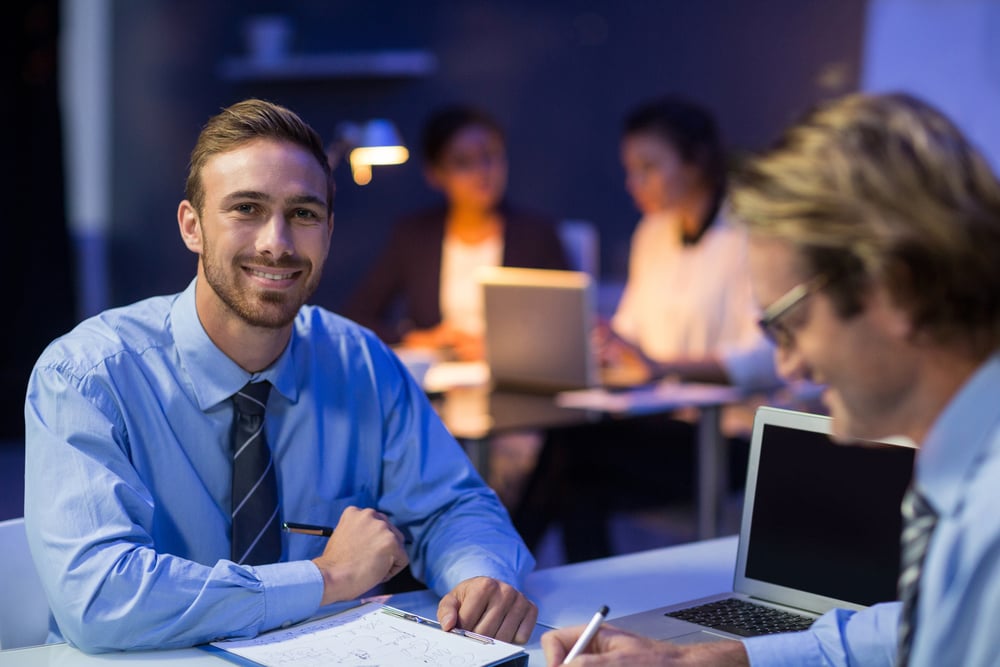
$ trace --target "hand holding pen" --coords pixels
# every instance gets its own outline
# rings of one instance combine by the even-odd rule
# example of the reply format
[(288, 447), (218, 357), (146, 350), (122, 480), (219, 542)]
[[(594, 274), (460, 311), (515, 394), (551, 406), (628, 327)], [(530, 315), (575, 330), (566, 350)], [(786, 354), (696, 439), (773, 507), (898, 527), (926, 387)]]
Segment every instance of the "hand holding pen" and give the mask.
[[(500, 640), (522, 644), (529, 640), (537, 618), (538, 608), (512, 585), (486, 576), (474, 576), (459, 582), (449, 593), (442, 597), (438, 607), (438, 622), (442, 630), (465, 634), (471, 638), (483, 636), (493, 637)], [(324, 557), (330, 550), (332, 545), (341, 539), (346, 520), (355, 521), (346, 511), (335, 531), (325, 526), (285, 522), (284, 529), (288, 532), (317, 536), (331, 536)], [(348, 509), (354, 513), (368, 514), (377, 521), (389, 522), (386, 516), (373, 510)], [(328, 585), (324, 592), (323, 605), (343, 598), (327, 599)], [(323, 570), (322, 557), (313, 561)], [(390, 526), (393, 531), (401, 537), (399, 531)], [(324, 581), (328, 576), (324, 571)], [(363, 539), (359, 544), (367, 543)], [(397, 570), (386, 576), (392, 576)]]
[(570, 662), (584, 651), (594, 638), (607, 616), (609, 608), (605, 605), (594, 615), (568, 653), (561, 664), (565, 664)]
[[(623, 665), (680, 665), (702, 664), (736, 666), (748, 666), (747, 656), (740, 642), (730, 641), (707, 644), (681, 645), (640, 636), (604, 623), (606, 606), (593, 617), (588, 625), (563, 628), (546, 632), (541, 639), (547, 666), (552, 667), (567, 664), (585, 664), (589, 667), (609, 667)], [(585, 659), (575, 660), (582, 655)]]
[[(332, 530), (322, 555), (312, 561), (319, 569), (324, 579), (324, 588), (321, 605), (355, 598), (376, 585), (387, 581), (403, 569), (409, 562), (404, 546), (404, 536), (382, 513), (370, 508), (362, 509), (352, 506), (344, 510), (336, 527)], [(325, 527), (299, 524), (286, 524), (285, 531), (306, 533), (325, 537)]]

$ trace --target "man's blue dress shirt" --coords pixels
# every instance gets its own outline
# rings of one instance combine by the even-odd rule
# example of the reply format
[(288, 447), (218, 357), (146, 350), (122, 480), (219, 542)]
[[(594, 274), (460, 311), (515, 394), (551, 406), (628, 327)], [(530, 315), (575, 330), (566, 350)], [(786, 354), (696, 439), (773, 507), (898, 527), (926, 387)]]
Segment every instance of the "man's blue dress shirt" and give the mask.
[(30, 547), (57, 623), (54, 632), (87, 651), (192, 645), (224, 637), (245, 637), (316, 613), (324, 590), (321, 573), (309, 560), (321, 554), (327, 538), (284, 533), (281, 563), (252, 567), (230, 561), (231, 395), (249, 381), (268, 380), (272, 385), (265, 425), (277, 468), (282, 520), (334, 526), (347, 505), (379, 508), (404, 534), (414, 574), (440, 595), (471, 576), (487, 575), (518, 587), (535, 563), (495, 495), (483, 482), (401, 363), (372, 333), (323, 309), (307, 306), (298, 312), (289, 345), (269, 368), (251, 376), (213, 345), (196, 315), (194, 281), (182, 294), (153, 298), (91, 318), (51, 344), (37, 362), (29, 383), (26, 405), (26, 523)]
[[(1000, 355), (993, 355), (963, 387), (937, 419), (917, 455), (915, 482), (939, 517), (923, 566), (914, 641), (909, 662), (912, 667), (977, 666), (1000, 666), (1000, 481)], [(752, 665), (781, 667), (822, 665), (877, 666), (891, 667), (895, 660), (900, 603), (886, 603), (855, 613), (839, 610), (828, 612), (806, 632), (744, 640)]]

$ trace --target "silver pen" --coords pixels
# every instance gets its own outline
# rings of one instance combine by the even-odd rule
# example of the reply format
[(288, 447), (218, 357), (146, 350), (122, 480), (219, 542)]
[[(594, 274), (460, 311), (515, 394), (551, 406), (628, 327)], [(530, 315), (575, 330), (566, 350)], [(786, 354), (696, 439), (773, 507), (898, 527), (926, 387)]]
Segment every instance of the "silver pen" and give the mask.
[[(382, 611), (390, 615), (407, 620), (441, 629), (441, 625), (436, 621), (408, 612), (388, 606), (383, 606)], [(471, 631), (458, 628), (453, 628), (450, 632), (456, 634), (461, 635), (483, 644), (495, 644), (494, 639)]]

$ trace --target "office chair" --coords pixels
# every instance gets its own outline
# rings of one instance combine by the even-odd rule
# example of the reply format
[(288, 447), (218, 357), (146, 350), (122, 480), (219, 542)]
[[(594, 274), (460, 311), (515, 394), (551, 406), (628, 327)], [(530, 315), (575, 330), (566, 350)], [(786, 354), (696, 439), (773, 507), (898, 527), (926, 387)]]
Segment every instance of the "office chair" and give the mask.
[(571, 269), (586, 272), (596, 281), (598, 277), (599, 263), (599, 232), (595, 224), (586, 220), (562, 220), (558, 226), (558, 233), (565, 250)]
[(0, 649), (7, 649), (44, 644), (48, 633), (49, 609), (44, 591), (29, 552), (23, 517), (0, 521), (0, 588), (3, 592), (3, 598), (0, 602)]

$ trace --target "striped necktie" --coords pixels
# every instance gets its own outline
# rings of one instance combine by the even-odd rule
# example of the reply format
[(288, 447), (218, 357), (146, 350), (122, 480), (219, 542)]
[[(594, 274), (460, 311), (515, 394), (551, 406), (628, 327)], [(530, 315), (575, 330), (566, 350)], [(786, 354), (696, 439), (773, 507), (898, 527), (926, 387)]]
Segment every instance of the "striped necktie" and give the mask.
[(899, 597), (903, 604), (899, 627), (899, 642), (896, 663), (897, 667), (905, 667), (908, 663), (915, 630), (917, 605), (921, 572), (932, 532), (936, 524), (937, 518), (931, 506), (912, 485), (905, 495), (902, 504), (903, 530), (901, 540), (901, 563), (898, 587)]
[(270, 450), (265, 439), (264, 414), (270, 383), (266, 382), (249, 383), (233, 396), (234, 416), (231, 440), (233, 454), (231, 559), (236, 563), (256, 565), (279, 562), (281, 554), (281, 540), (276, 476)]

